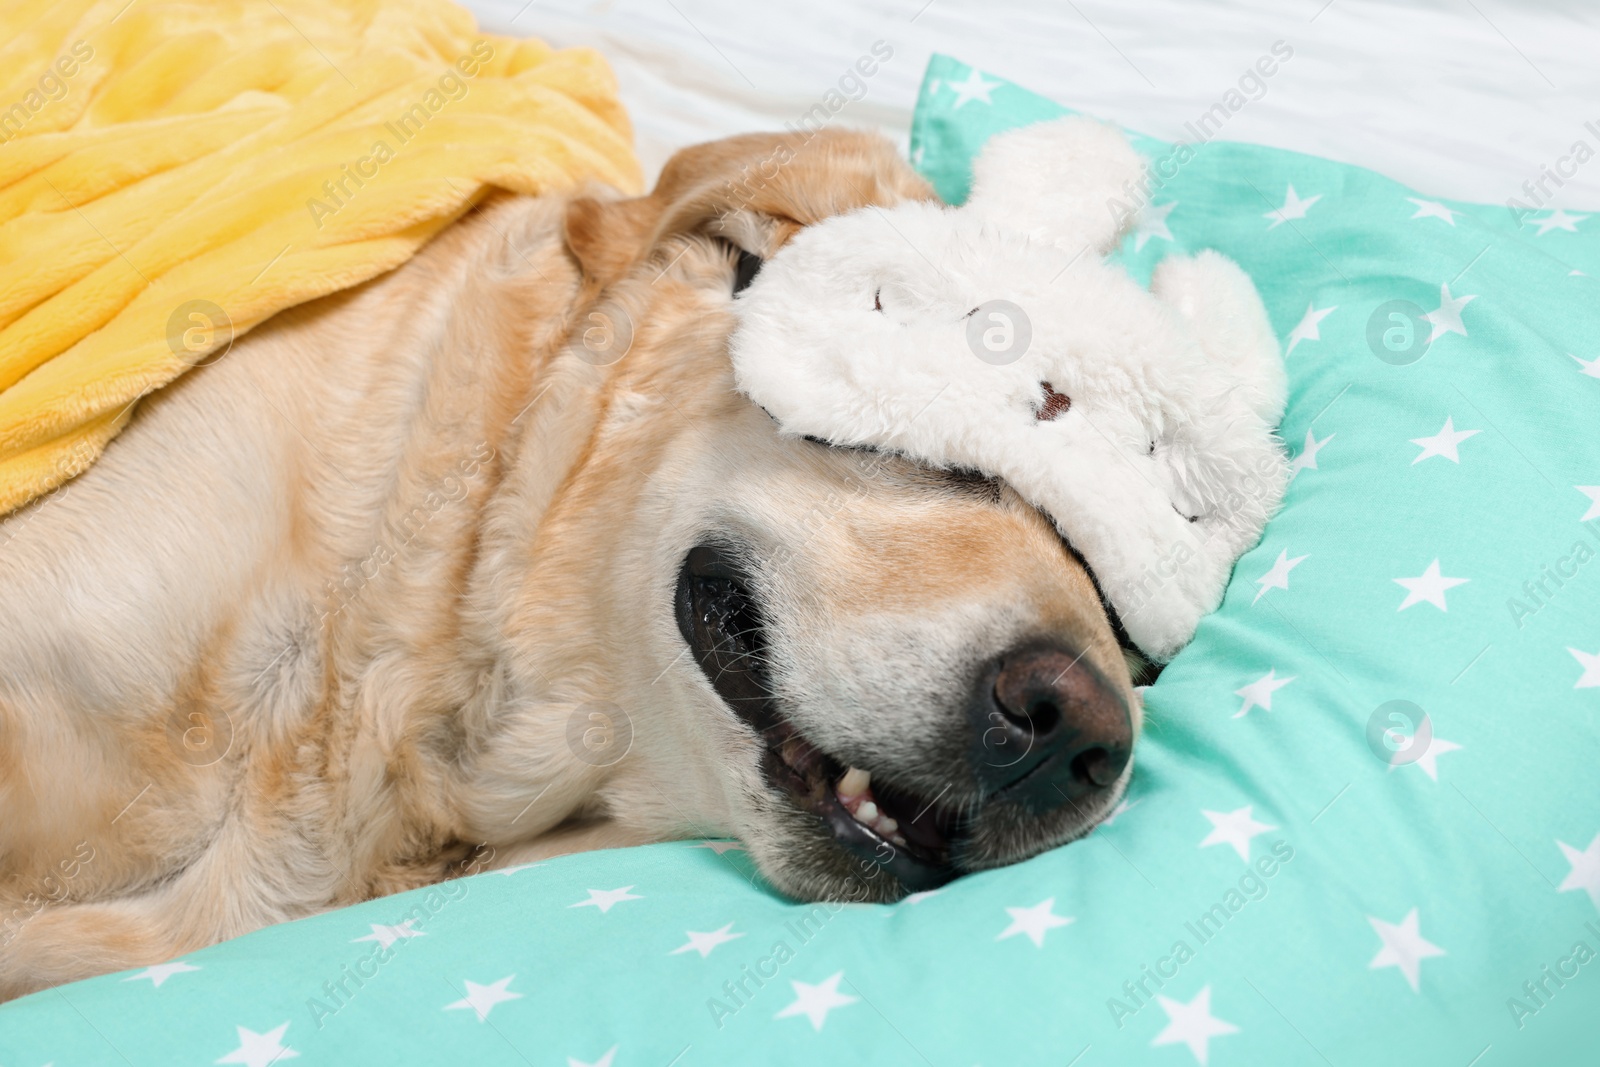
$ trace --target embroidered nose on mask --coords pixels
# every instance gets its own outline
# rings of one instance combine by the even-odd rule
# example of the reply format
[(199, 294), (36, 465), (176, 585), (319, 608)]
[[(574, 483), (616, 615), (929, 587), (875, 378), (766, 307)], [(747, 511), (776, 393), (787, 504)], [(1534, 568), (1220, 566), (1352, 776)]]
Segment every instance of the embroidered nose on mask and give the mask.
[(1037, 421), (1046, 422), (1053, 421), (1069, 410), (1072, 400), (1067, 396), (1055, 390), (1050, 382), (1040, 382), (1044, 396), (1043, 402), (1036, 412)]

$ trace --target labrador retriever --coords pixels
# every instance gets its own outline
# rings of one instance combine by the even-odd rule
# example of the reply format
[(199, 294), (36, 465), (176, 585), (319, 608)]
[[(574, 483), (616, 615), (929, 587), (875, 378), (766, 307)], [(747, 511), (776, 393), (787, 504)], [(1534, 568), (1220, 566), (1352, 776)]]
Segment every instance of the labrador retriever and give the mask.
[(700, 836), (737, 836), (775, 887), (798, 898), (888, 901), (968, 872), (1015, 862), (1086, 834), (1118, 801), (1142, 715), (1126, 648), (1088, 570), (1047, 520), (1003, 483), (789, 435), (734, 388), (727, 351), (737, 290), (798, 229), (833, 215), (934, 195), (883, 140), (860, 133), (736, 137), (679, 153), (649, 196), (629, 200), (595, 187), (544, 198), (491, 196), (390, 275), (279, 315), (149, 398), (100, 461), (56, 492), (0, 520), (0, 998), (167, 958), (259, 927), (493, 867), (574, 851)]

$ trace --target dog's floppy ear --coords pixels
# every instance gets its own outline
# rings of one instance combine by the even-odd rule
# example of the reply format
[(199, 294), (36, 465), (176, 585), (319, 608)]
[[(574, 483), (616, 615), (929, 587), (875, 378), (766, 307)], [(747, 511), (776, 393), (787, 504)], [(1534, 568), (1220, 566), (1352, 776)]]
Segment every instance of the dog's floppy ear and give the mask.
[(650, 195), (632, 200), (609, 200), (583, 195), (569, 202), (565, 223), (565, 241), (587, 276), (605, 285), (617, 280), (663, 239), (678, 234), (699, 232), (724, 238), (758, 261), (768, 259), (798, 230), (822, 219), (870, 205), (886, 206), (907, 199), (934, 199), (933, 190), (902, 161), (891, 142), (879, 136), (855, 131), (827, 129), (809, 133), (743, 135), (681, 150), (670, 159)]
[(568, 203), (564, 219), (563, 234), (566, 245), (578, 262), (585, 276), (605, 286), (621, 278), (649, 245), (662, 212), (661, 204), (652, 196), (629, 199), (606, 200), (590, 196), (578, 196)]

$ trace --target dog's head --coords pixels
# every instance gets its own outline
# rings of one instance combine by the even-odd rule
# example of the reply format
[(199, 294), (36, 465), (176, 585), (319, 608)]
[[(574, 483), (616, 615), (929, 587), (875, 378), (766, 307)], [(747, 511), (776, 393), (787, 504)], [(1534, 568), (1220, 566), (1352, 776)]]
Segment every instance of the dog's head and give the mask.
[[(812, 137), (744, 137), (678, 155), (651, 196), (634, 200), (575, 199), (567, 212), (566, 243), (585, 273), (587, 294), (566, 350), (550, 376), (565, 419), (575, 405), (589, 412), (585, 442), (542, 516), (518, 618), (530, 634), (570, 633), (570, 645), (527, 674), (554, 732), (574, 706), (600, 701), (621, 710), (631, 742), (625, 757), (580, 760), (582, 781), (597, 800), (586, 809), (665, 836), (716, 832), (737, 834), (775, 885), (802, 898), (892, 899), (971, 871), (1012, 863), (1084, 835), (1113, 808), (1127, 782), (1142, 712), (1122, 643), (1090, 573), (1048, 520), (1004, 484), (963, 470), (929, 468), (893, 454), (784, 435), (770, 416), (735, 390), (728, 352), (736, 294), (764, 260), (802, 227), (847, 210), (933, 195), (882, 140), (858, 134), (825, 133)], [(572, 432), (553, 421), (541, 432), (551, 439)]]

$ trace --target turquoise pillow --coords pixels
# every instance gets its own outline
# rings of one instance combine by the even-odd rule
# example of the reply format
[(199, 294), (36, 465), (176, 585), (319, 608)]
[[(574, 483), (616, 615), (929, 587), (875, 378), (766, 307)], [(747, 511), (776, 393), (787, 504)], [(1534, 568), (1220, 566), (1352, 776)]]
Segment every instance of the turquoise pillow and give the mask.
[[(1519, 221), (1506, 208), (1435, 200), (1368, 171), (1279, 150), (1215, 141), (1185, 150), (1139, 137), (1162, 168), (1141, 225), (1119, 254), (1141, 279), (1166, 254), (1216, 247), (1255, 277), (1285, 346), (1292, 392), (1282, 432), (1297, 460), (1285, 507), (1237, 567), (1223, 604), (1152, 687), (1132, 792), (1114, 819), (1081, 843), (890, 906), (797, 905), (774, 895), (731, 843), (677, 843), (575, 856), (376, 901), (259, 932), (158, 967), (77, 983), (0, 1007), (0, 1064), (603, 1064), (614, 1067), (708, 1064), (1455, 1065), (1595, 1063), (1600, 1032), (1600, 471), (1600, 287), (1600, 219), (1538, 211)], [(929, 66), (912, 133), (913, 159), (949, 200), (965, 196), (971, 158), (991, 133), (1065, 112), (1005, 80), (937, 56)]]

